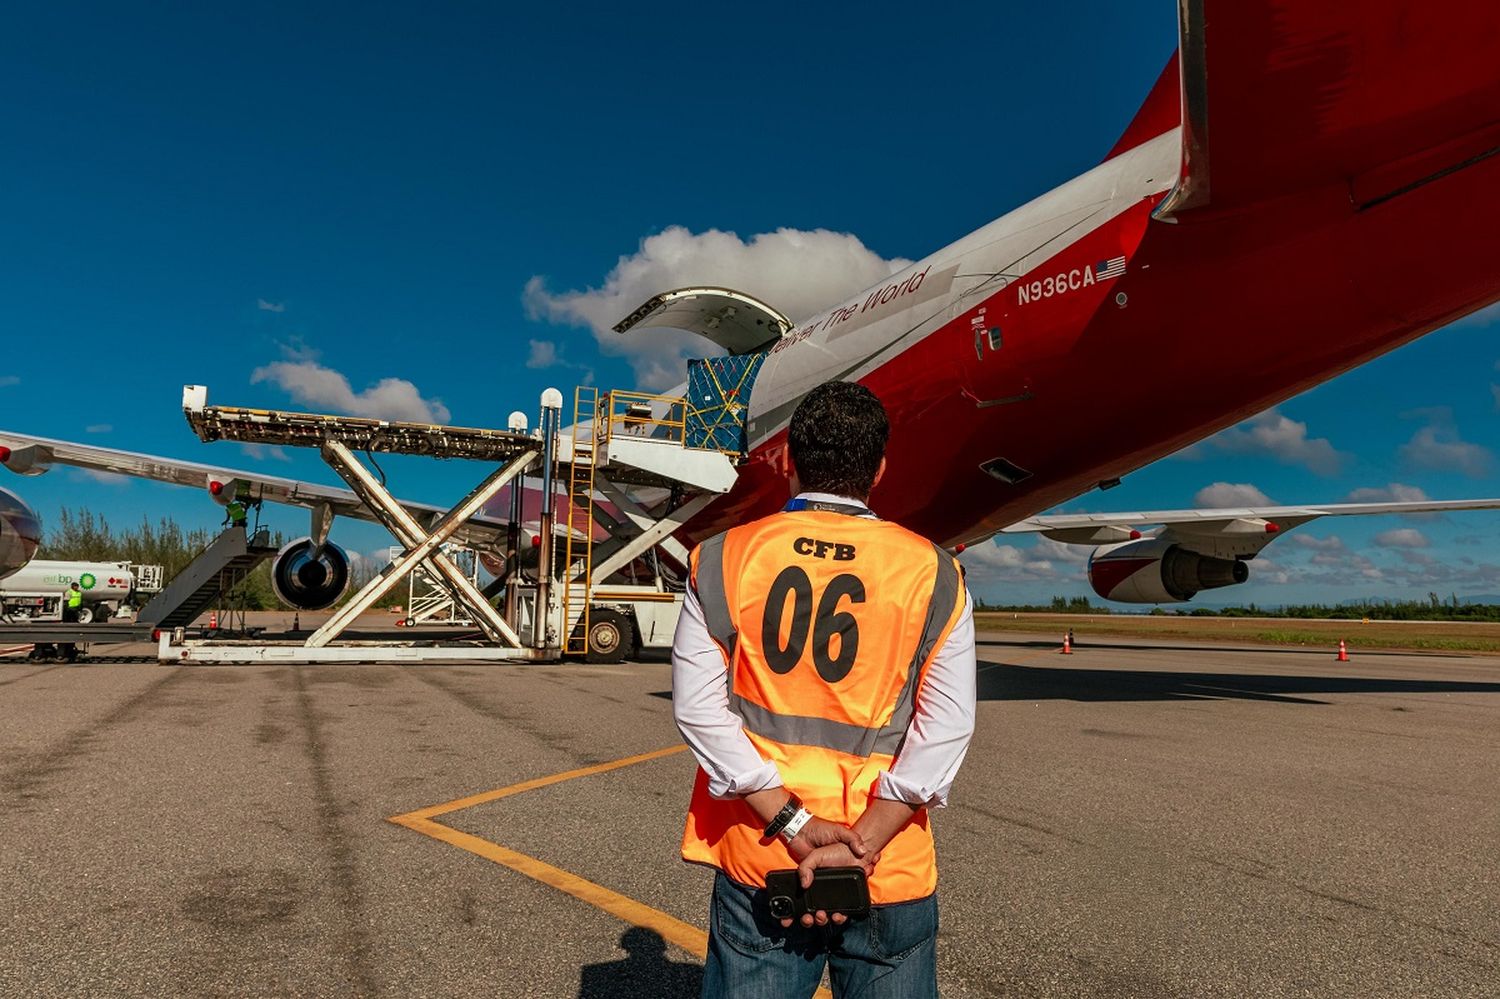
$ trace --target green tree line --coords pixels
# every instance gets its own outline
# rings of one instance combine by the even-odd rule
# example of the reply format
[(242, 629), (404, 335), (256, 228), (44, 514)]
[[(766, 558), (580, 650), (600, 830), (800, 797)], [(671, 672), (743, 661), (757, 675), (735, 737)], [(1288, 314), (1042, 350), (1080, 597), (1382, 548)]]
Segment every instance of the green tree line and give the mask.
[[(46, 535), (36, 557), (45, 559), (95, 561), (127, 561), (134, 564), (163, 566), (165, 579), (169, 581), (212, 543), (219, 531), (203, 527), (185, 529), (171, 517), (160, 517), (155, 522), (144, 516), (138, 525), (116, 529), (104, 516), (82, 508), (74, 510), (64, 508)], [(279, 608), (270, 579), (270, 561), (260, 564), (232, 593), (233, 602), (250, 611)], [(271, 543), (279, 547), (285, 541), (279, 533), (272, 536)]]
[[(204, 527), (185, 528), (170, 517), (143, 518), (138, 525), (115, 529), (104, 516), (82, 508), (72, 510), (64, 508), (45, 537), (36, 557), (44, 559), (116, 562), (125, 561), (142, 565), (163, 565), (166, 580), (170, 580), (213, 542), (220, 529)], [(280, 609), (271, 581), (269, 559), (258, 566), (232, 593), (230, 602), (247, 610)], [(355, 560), (352, 567), (353, 581), (344, 599), (364, 585), (380, 568), (365, 560)], [(384, 607), (405, 602), (407, 589), (400, 585), (376, 605)], [(280, 532), (271, 532), (269, 544), (279, 549), (288, 540)]]
[[(1261, 607), (1252, 602), (1242, 607), (1211, 608), (1188, 605), (1151, 608), (1149, 614), (1200, 617), (1274, 617), (1298, 619), (1420, 621), (1461, 621), (1500, 622), (1500, 605), (1463, 602), (1454, 594), (1443, 600), (1435, 593), (1429, 593), (1427, 600), (1372, 600), (1343, 604), (1309, 604)], [(978, 602), (976, 610), (992, 612), (1099, 614), (1120, 613), (1107, 606), (1093, 606), (1088, 598), (1053, 596), (1049, 604), (1001, 604)]]

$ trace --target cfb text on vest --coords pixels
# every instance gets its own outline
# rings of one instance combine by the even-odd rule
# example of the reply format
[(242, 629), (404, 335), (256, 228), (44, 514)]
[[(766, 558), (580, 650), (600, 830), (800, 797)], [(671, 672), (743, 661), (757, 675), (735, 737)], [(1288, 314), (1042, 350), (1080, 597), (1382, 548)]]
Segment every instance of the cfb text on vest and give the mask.
[(804, 537), (799, 537), (791, 544), (795, 553), (802, 555), (811, 555), (818, 558), (829, 558), (831, 553), (832, 560), (839, 561), (849, 561), (854, 559), (856, 555), (856, 547), (851, 544), (830, 542)]

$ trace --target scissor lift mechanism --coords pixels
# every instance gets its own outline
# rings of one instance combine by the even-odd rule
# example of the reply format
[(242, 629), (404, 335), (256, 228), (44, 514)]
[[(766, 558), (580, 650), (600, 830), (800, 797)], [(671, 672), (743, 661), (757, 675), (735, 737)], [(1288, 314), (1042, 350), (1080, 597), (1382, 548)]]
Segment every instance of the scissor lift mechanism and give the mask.
[[(728, 492), (738, 474), (729, 455), (713, 450), (686, 448), (681, 438), (681, 410), (674, 420), (663, 416), (677, 400), (656, 399), (657, 418), (646, 422), (667, 432), (640, 434), (642, 396), (605, 398), (597, 420), (591, 420), (586, 447), (571, 439), (564, 454), (557, 448), (562, 396), (553, 389), (544, 393), (539, 434), (326, 415), (206, 405), (206, 389), (190, 385), (184, 391), (184, 412), (193, 431), (204, 441), (228, 440), (269, 445), (314, 447), (402, 546), (401, 553), (300, 646), (240, 645), (224, 642), (174, 644), (172, 634), (162, 635), (160, 651), (163, 661), (278, 662), (341, 662), (396, 659), (556, 660), (564, 650), (577, 652), (577, 634), (588, 630), (588, 606), (594, 601), (661, 600), (671, 595), (595, 589), (595, 585), (656, 546), (685, 564), (687, 551), (669, 536), (720, 493)], [(442, 548), (504, 486), (539, 462), (544, 491), (538, 570), (552, 565), (555, 477), (567, 474), (570, 485), (568, 548), (562, 576), (560, 628), (552, 619), (551, 571), (539, 571), (529, 634), (519, 634)], [(422, 646), (408, 639), (334, 644), (356, 619), (421, 565), (427, 565), (489, 641), (481, 645)], [(420, 525), (355, 455), (362, 451), (498, 462), (500, 466), (429, 529)], [(581, 502), (587, 510), (582, 532), (602, 523), (619, 543), (595, 566), (590, 543), (579, 552), (573, 542), (581, 533), (571, 523)], [(666, 489), (667, 497), (647, 509), (627, 496), (626, 487)], [(595, 504), (596, 491), (610, 500), (623, 515), (617, 520)], [(613, 408), (624, 408), (624, 418), (610, 418)], [(578, 466), (581, 457), (590, 467), (586, 476)]]
[[(439, 658), (537, 659), (555, 657), (556, 650), (523, 639), (444, 552), (442, 546), (508, 483), (545, 455), (551, 459), (549, 432), (555, 436), (558, 408), (544, 409), (542, 440), (522, 432), (205, 405), (204, 390), (189, 387), (184, 396), (184, 414), (202, 441), (229, 440), (270, 445), (317, 447), (324, 459), (404, 548), (400, 554), (300, 646), (238, 646), (225, 643), (174, 646), (170, 635), (161, 636), (163, 658), (231, 662), (271, 660), (317, 662), (355, 661), (376, 658)], [(425, 562), (490, 641), (490, 645), (422, 648), (402, 641), (406, 649), (393, 649), (390, 643), (331, 644), (363, 613)], [(355, 455), (355, 450), (499, 462), (496, 469), (429, 529), (424, 529)]]

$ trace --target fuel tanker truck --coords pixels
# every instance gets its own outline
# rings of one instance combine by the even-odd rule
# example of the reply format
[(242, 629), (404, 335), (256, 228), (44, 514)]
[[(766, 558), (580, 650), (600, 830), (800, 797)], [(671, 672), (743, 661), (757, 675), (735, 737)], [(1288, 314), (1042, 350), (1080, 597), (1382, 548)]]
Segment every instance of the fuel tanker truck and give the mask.
[(0, 581), (0, 618), (11, 620), (61, 620), (64, 595), (72, 583), (77, 582), (83, 595), (79, 616), (80, 623), (109, 620), (123, 605), (134, 602), (137, 595), (159, 591), (161, 587), (162, 566), (135, 566), (127, 562), (98, 562), (33, 560)]

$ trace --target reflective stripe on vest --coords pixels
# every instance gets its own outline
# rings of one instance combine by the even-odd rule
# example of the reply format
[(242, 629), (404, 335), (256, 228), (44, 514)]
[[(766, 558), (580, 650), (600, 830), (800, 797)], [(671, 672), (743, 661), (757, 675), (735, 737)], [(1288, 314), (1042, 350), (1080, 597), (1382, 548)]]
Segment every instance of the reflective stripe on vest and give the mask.
[[(907, 669), (906, 680), (897, 698), (889, 721), (881, 727), (862, 727), (824, 718), (776, 713), (739, 695), (731, 694), (729, 708), (741, 717), (747, 730), (782, 743), (819, 747), (857, 756), (869, 756), (873, 753), (895, 755), (905, 737), (915, 707), (915, 692), (923, 667), (934, 651), (938, 640), (946, 631), (958, 599), (959, 574), (951, 557), (939, 548), (937, 577), (930, 596), (921, 637)], [(720, 612), (728, 619), (728, 610), (725, 606)], [(705, 605), (705, 620), (710, 615)]]
[[(954, 559), (941, 549), (895, 525), (809, 506), (741, 527), (702, 544), (692, 555), (692, 579), (710, 632), (725, 654), (730, 706), (762, 756), (775, 763), (788, 788), (798, 793), (817, 815), (850, 824), (863, 813), (880, 771), (890, 768), (910, 726), (921, 678), (964, 608), (962, 580)], [(717, 800), (707, 794), (707, 775), (699, 772), (682, 847), (685, 859), (716, 866), (743, 884), (762, 885), (767, 871), (795, 866), (781, 842), (761, 843), (761, 823), (741, 800)], [(872, 900), (882, 904), (923, 897), (936, 887), (936, 867), (925, 812), (921, 810), (887, 847), (871, 881)]]
[(727, 662), (732, 661), (735, 650), (737, 634), (728, 609), (724, 588), (722, 559), (725, 535), (721, 534), (703, 543), (697, 550), (694, 568), (694, 578), (709, 635), (721, 646)]

